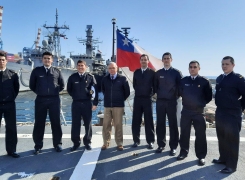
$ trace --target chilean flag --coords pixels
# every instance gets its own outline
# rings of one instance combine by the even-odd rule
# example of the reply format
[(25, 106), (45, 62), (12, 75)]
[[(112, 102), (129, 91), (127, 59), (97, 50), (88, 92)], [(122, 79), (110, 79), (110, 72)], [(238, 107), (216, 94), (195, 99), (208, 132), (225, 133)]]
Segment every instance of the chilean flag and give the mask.
[(149, 57), (149, 61), (150, 61), (148, 65), (150, 69), (156, 70), (161, 69), (163, 66), (162, 61), (159, 59), (158, 59), (151, 55), (131, 40), (126, 37), (122, 34), (121, 34), (119, 30), (117, 30), (117, 63), (118, 67), (128, 67), (130, 71), (134, 71), (139, 68), (141, 67), (140, 62), (140, 56), (143, 54), (147, 54)]

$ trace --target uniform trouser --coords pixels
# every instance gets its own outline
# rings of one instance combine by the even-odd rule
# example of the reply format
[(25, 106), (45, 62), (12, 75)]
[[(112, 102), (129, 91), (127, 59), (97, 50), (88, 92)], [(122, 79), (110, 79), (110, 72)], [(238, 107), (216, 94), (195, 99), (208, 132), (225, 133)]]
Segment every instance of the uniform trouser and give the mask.
[(91, 117), (92, 119), (92, 102), (89, 100), (81, 102), (75, 101), (73, 101), (71, 109), (72, 113), (72, 122), (71, 135), (71, 139), (74, 144), (74, 146), (79, 146), (81, 142), (80, 136), (81, 124), (81, 116), (83, 120), (85, 128), (85, 134), (83, 138), (83, 142), (85, 146), (86, 145), (91, 144), (92, 132)]
[(183, 108), (182, 112), (181, 113), (181, 120), (180, 124), (181, 128), (180, 143), (180, 147), (181, 149), (180, 154), (185, 155), (187, 155), (189, 151), (190, 136), (191, 128), (192, 124), (193, 124), (195, 131), (195, 137), (196, 135), (195, 144), (195, 152), (198, 159), (203, 159), (206, 157), (207, 153), (207, 149), (206, 130), (206, 121), (204, 117), (203, 111), (201, 112), (187, 110)]
[(156, 129), (157, 139), (157, 143), (159, 147), (165, 147), (166, 145), (166, 115), (168, 116), (169, 128), (170, 134), (170, 138), (169, 145), (171, 149), (176, 149), (178, 145), (179, 138), (179, 134), (177, 122), (177, 113), (176, 115), (177, 109), (177, 100), (169, 100), (171, 101), (164, 100), (160, 100), (158, 99), (156, 103), (157, 123)]
[(2, 118), (3, 113), (4, 115), (4, 116), (6, 127), (5, 135), (6, 135), (5, 141), (6, 145), (6, 150), (9, 154), (10, 153), (16, 152), (17, 140), (17, 136), (16, 119), (16, 109), (15, 102), (9, 102), (7, 103), (0, 103), (0, 117)]
[(133, 112), (132, 127), (133, 141), (136, 143), (140, 143), (140, 131), (142, 120), (142, 113), (144, 113), (145, 132), (146, 136), (146, 140), (148, 144), (153, 143), (154, 143), (155, 139), (154, 130), (153, 116), (152, 111), (152, 103), (150, 98), (145, 98), (135, 97), (134, 99)]
[(112, 124), (112, 120), (114, 125), (115, 131), (115, 139), (117, 146), (123, 145), (123, 135), (122, 120), (124, 111), (124, 107), (115, 107), (109, 108), (111, 107), (105, 107), (104, 110), (103, 130), (102, 130), (104, 145), (110, 144), (111, 136)]
[(220, 155), (219, 159), (222, 161), (226, 162), (226, 166), (233, 169), (234, 170), (236, 170), (238, 160), (239, 152), (240, 134), (242, 118), (241, 117), (241, 110), (234, 110), (217, 108), (216, 111), (215, 117), (216, 125), (216, 130), (218, 139), (219, 151)]
[(62, 132), (60, 118), (60, 100), (59, 96), (55, 97), (37, 97), (35, 101), (35, 122), (33, 132), (33, 139), (35, 144), (34, 148), (37, 149), (41, 149), (43, 146), (43, 140), (47, 115), (47, 112), (49, 112), (49, 116), (51, 125), (53, 140), (53, 146), (55, 147), (62, 144)]

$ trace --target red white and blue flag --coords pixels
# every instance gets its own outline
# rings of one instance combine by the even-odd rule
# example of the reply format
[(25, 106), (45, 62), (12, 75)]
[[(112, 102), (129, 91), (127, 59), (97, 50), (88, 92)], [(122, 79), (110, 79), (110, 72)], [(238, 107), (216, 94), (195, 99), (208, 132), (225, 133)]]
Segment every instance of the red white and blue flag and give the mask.
[(128, 67), (130, 71), (134, 71), (139, 68), (141, 67), (140, 64), (140, 56), (143, 54), (147, 54), (149, 57), (149, 61), (150, 61), (148, 65), (150, 69), (157, 70), (163, 67), (162, 61), (161, 60), (156, 58), (150, 54), (140, 47), (135, 43), (131, 40), (126, 37), (122, 34), (121, 34), (119, 30), (117, 30), (117, 63), (118, 67)]

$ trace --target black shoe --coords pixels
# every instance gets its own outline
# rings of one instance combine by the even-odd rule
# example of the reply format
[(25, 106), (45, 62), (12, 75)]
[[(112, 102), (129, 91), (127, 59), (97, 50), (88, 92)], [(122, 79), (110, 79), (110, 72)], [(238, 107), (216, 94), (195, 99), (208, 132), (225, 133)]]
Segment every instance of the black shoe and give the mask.
[(8, 156), (12, 156), (14, 158), (19, 158), (21, 156), (15, 152), (12, 153), (8, 153)]
[(226, 167), (219, 172), (229, 174), (235, 172), (236, 170), (231, 169), (233, 168)]
[(175, 156), (176, 154), (176, 149), (171, 149), (170, 152), (170, 156)]
[(88, 145), (85, 145), (85, 149), (87, 150), (91, 150), (92, 149), (90, 144), (86, 144)]
[(34, 149), (33, 154), (38, 155), (41, 151), (41, 149)]
[(131, 147), (135, 148), (139, 146), (140, 143), (135, 142)]
[(205, 165), (205, 159), (199, 159), (198, 162), (199, 165), (201, 166)]
[(177, 160), (182, 160), (186, 158), (187, 156), (188, 155), (180, 154), (179, 155), (177, 158)]
[(56, 152), (61, 152), (62, 150), (62, 149), (61, 145), (57, 145), (55, 148)]
[(155, 152), (157, 153), (161, 153), (164, 149), (164, 147), (158, 147)]
[(74, 151), (78, 149), (80, 145), (76, 145), (75, 147), (75, 145), (69, 149), (71, 150), (69, 151)]
[(212, 163), (219, 164), (225, 164), (225, 162), (220, 160), (221, 159), (213, 159)]
[(153, 143), (149, 143), (147, 147), (147, 149), (153, 149), (154, 148), (154, 144)]

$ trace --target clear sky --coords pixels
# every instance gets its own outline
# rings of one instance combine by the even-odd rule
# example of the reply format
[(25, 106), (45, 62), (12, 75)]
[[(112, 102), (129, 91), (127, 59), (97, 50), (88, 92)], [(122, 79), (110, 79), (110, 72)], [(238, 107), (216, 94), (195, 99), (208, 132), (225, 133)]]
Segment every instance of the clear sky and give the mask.
[[(66, 32), (68, 40), (61, 39), (62, 49), (62, 54), (68, 56), (68, 51), (74, 51), (74, 54), (85, 53), (85, 46), (77, 42), (77, 37), (85, 38), (85, 31), (86, 25), (93, 25), (94, 33), (94, 37), (104, 42), (99, 45), (100, 51), (102, 51), (105, 59), (109, 59), (112, 54), (112, 27), (111, 18), (117, 18), (117, 27), (131, 27), (129, 38), (134, 38), (139, 39), (138, 44), (147, 51), (156, 57), (161, 59), (162, 54), (168, 51), (172, 53), (173, 57), (173, 67), (181, 70), (184, 75), (188, 75), (188, 63), (192, 60), (198, 60), (201, 65), (200, 75), (213, 76), (217, 76), (222, 73), (221, 66), (221, 61), (224, 56), (228, 55), (233, 56), (236, 62), (235, 72), (245, 75), (245, 0), (122, 0), (20, 0), (0, 0), (0, 5), (4, 6), (2, 32), (2, 39), (4, 42), (4, 50), (13, 53), (21, 52), (23, 47), (31, 47), (36, 38), (37, 29), (46, 23), (48, 25), (54, 25), (56, 8), (58, 8), (59, 18), (59, 25), (65, 24), (70, 26), (70, 30)], [(47, 33), (43, 28), (41, 42)]]

